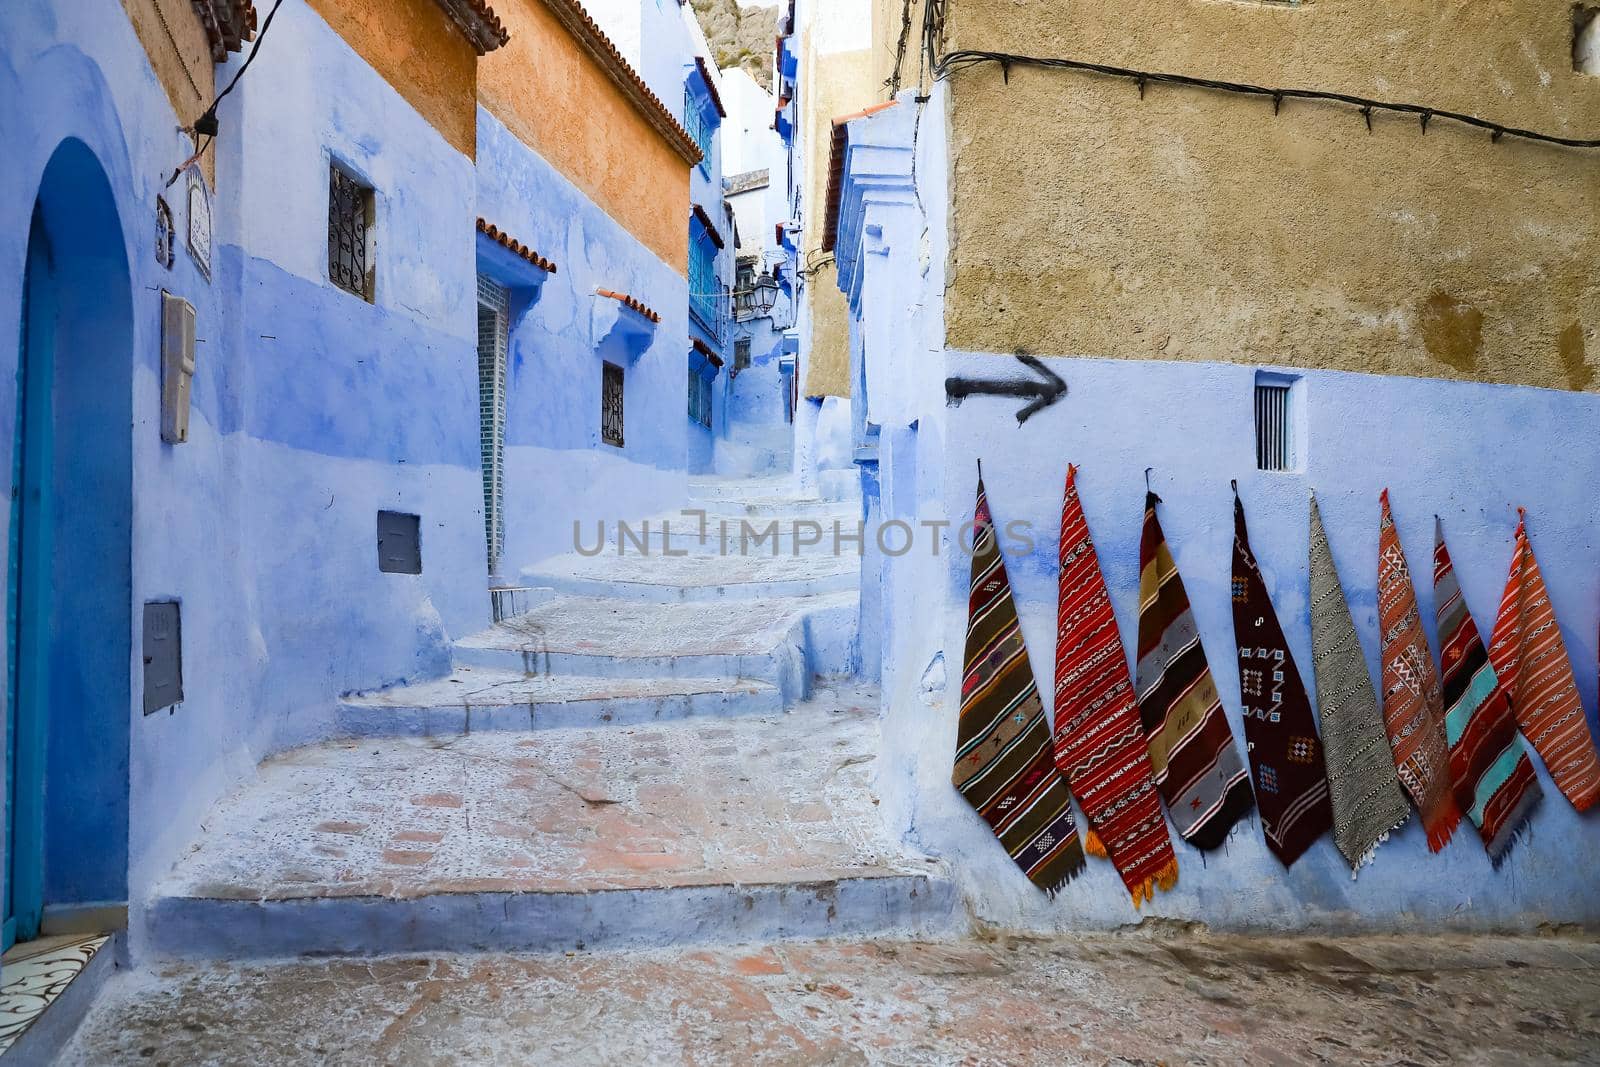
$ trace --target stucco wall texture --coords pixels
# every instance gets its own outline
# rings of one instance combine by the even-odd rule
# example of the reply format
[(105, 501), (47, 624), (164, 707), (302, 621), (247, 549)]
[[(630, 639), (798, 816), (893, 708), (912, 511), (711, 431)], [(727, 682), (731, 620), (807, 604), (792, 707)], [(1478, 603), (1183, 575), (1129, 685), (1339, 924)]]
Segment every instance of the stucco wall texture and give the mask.
[[(1142, 99), (1132, 82), (1079, 72), (1012, 68), (1008, 85), (992, 64), (951, 78), (952, 242), (946, 328), (950, 347), (998, 352), (1083, 353), (1117, 358), (1248, 362), (1590, 390), (1600, 389), (1600, 170), (1598, 153), (1503, 139), (1437, 119), (1423, 135), (1415, 118), (1377, 114), (1370, 133), (1354, 107), (1288, 100), (1274, 118), (1271, 101), (1152, 83)], [(947, 47), (1058, 57), (1273, 86), (1324, 89), (1463, 112), (1538, 131), (1582, 137), (1600, 136), (1600, 78), (1573, 72), (1571, 6), (1546, 0), (1314, 0), (1295, 6), (1221, 0), (1133, 0), (1112, 6), (1095, 0), (975, 0), (950, 7)]]
[[(215, 96), (214, 68), (205, 31), (188, 0), (123, 0), (124, 9), (159, 81), (181, 123), (190, 123), (204, 111)], [(200, 161), (201, 169), (211, 187), (215, 189), (215, 156), (209, 152)]]
[(435, 0), (308, 0), (309, 5), (453, 146), (472, 159), (475, 151), (476, 79), (477, 57), (471, 45)]
[[(872, 49), (824, 54), (808, 47), (802, 58), (802, 106), (805, 124), (804, 194), (808, 217), (803, 253), (807, 264), (822, 264), (825, 258), (821, 250), (833, 118), (858, 111), (878, 100)], [(811, 320), (811, 340), (802, 391), (807, 397), (850, 396), (848, 310), (846, 298), (838, 288), (836, 268), (829, 257), (808, 280), (806, 294)]]
[(541, 0), (498, 0), (495, 9), (511, 34), (509, 43), (482, 58), (478, 73), (479, 92), (484, 107), (678, 273), (686, 275), (690, 167), (638, 111), (593, 58), (574, 39)]

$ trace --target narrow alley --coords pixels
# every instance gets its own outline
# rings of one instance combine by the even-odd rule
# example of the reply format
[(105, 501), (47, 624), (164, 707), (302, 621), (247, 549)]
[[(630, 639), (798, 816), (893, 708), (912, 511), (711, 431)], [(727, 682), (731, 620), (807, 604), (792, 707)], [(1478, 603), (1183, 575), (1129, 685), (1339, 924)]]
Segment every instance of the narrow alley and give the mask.
[(0, 584), (6, 619), (0, 646), (0, 1067), (549, 1065), (674, 1067), (1600, 1064), (1600, 537), (1600, 0), (0, 0), (0, 338)]

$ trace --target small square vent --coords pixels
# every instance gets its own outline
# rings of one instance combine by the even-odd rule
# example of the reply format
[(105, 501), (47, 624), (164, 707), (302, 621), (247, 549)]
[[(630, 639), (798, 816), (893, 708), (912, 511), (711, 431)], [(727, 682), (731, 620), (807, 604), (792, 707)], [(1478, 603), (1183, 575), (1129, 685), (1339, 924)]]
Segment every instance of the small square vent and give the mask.
[(420, 552), (420, 520), (419, 515), (380, 510), (377, 514), (377, 535), (379, 566), (381, 573), (422, 574)]

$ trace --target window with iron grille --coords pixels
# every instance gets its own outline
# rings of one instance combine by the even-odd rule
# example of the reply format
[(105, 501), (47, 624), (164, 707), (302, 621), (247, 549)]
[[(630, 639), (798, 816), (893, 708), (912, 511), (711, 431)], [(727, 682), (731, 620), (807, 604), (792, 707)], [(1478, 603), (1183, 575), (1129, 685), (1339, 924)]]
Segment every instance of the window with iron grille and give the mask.
[(712, 422), (713, 402), (712, 380), (691, 366), (688, 370), (688, 409), (689, 417), (703, 426), (709, 428)]
[(624, 372), (621, 366), (603, 361), (602, 385), (601, 436), (603, 442), (618, 447), (624, 447)]
[(330, 186), (328, 216), (328, 264), (330, 280), (336, 285), (371, 302), (374, 298), (374, 265), (372, 261), (372, 235), (374, 216), (374, 197), (373, 190), (335, 166), (330, 166)]
[(754, 261), (745, 261), (737, 263), (734, 293), (734, 309), (735, 317), (741, 320), (754, 316), (757, 310), (755, 300), (755, 281), (756, 273)]
[(699, 149), (702, 157), (699, 166), (709, 173), (712, 154), (712, 140), (714, 133), (714, 127), (706, 115), (700, 102), (691, 86), (686, 86), (684, 105), (684, 126)]
[(480, 438), (489, 572), (498, 575), (505, 542), (504, 502), (504, 455), (510, 291), (481, 274), (478, 278), (478, 332), (477, 337), (480, 392)]
[(1258, 377), (1254, 391), (1256, 454), (1258, 469), (1265, 471), (1290, 471), (1296, 468), (1293, 416), (1293, 382), (1275, 378)]
[(690, 298), (690, 311), (705, 328), (713, 332), (717, 331), (717, 309), (719, 288), (715, 264), (716, 248), (697, 221), (692, 221), (691, 228), (689, 274)]
[(751, 351), (752, 343), (750, 338), (740, 338), (735, 340), (734, 353), (734, 362), (732, 372), (735, 375), (751, 365)]

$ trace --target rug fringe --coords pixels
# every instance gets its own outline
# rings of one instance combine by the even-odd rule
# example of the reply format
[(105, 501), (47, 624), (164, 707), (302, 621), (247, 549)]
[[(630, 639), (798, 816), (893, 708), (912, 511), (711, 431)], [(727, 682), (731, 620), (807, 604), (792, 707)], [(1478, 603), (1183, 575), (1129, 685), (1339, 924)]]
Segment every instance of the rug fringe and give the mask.
[(1425, 819), (1429, 851), (1437, 854), (1451, 841), (1454, 833), (1458, 827), (1462, 817), (1459, 807), (1453, 795), (1448, 795), (1446, 804), (1436, 819), (1434, 825), (1428, 826)]
[(1105, 846), (1093, 828), (1089, 828), (1083, 838), (1082, 845), (1086, 854), (1099, 859), (1108, 859), (1109, 855)]
[(1543, 797), (1543, 790), (1530, 790), (1510, 817), (1514, 826), (1498, 855), (1490, 855), (1491, 866), (1498, 872), (1518, 842), (1532, 834), (1532, 814), (1541, 804)]
[(1081, 846), (1074, 855), (1072, 850), (1068, 850), (1069, 864), (1058, 882), (1052, 886), (1040, 886), (1050, 900), (1054, 900), (1057, 895), (1085, 869), (1086, 862), (1082, 853)]
[(1159, 869), (1140, 883), (1129, 888), (1135, 910), (1142, 910), (1142, 903), (1146, 900), (1153, 900), (1154, 893), (1157, 888), (1164, 892), (1172, 890), (1177, 883), (1179, 874), (1178, 864), (1175, 856)]
[(1362, 868), (1373, 863), (1379, 847), (1388, 841), (1391, 834), (1397, 831), (1405, 825), (1410, 817), (1409, 808), (1405, 815), (1395, 824), (1378, 836), (1352, 867), (1351, 875), (1352, 881), (1356, 881)]

